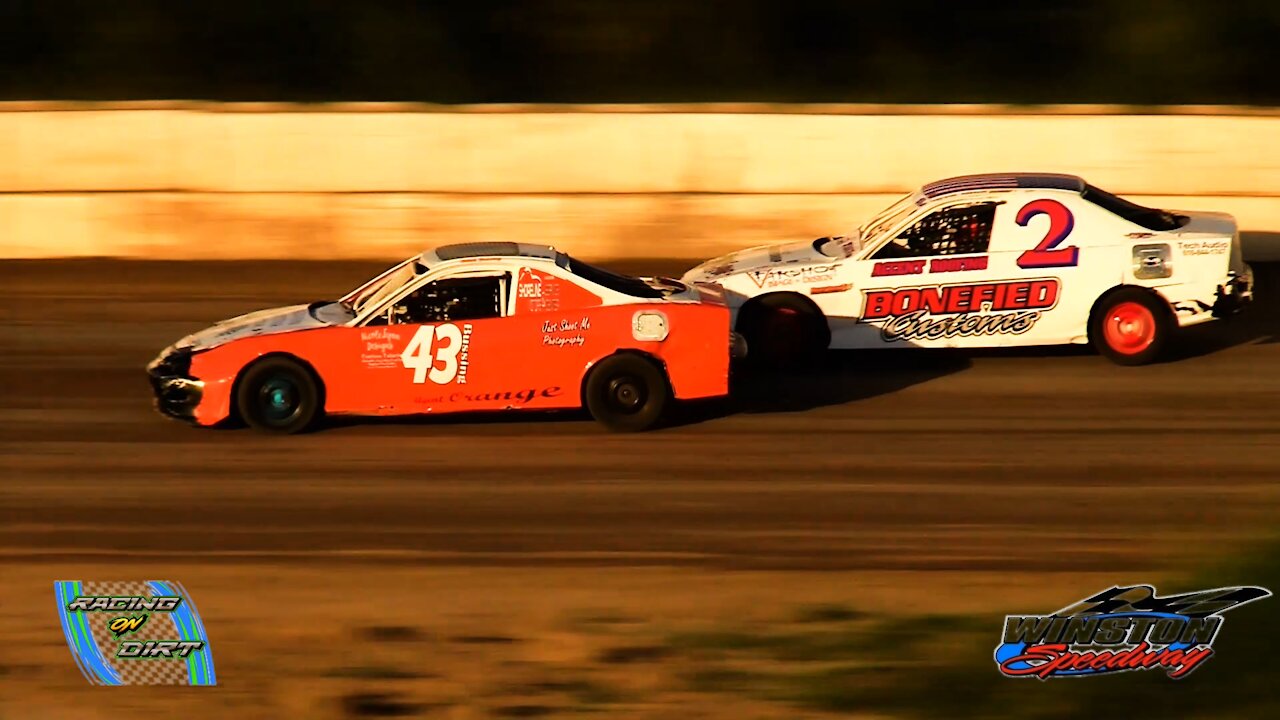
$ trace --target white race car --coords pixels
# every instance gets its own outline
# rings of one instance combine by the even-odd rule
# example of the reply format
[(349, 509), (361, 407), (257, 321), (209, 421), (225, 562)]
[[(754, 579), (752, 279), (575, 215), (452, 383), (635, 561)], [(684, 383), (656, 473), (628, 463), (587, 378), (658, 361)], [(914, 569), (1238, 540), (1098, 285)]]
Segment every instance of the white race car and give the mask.
[(977, 347), (1092, 343), (1100, 353), (1121, 364), (1141, 364), (1155, 360), (1177, 329), (1234, 313), (1252, 299), (1252, 274), (1242, 259), (1236, 221), (1225, 213), (1165, 211), (1138, 206), (1067, 174), (991, 174), (959, 177), (932, 183), (902, 198), (848, 236), (748, 249), (705, 262), (687, 273), (683, 282), (714, 281), (727, 289), (736, 329), (746, 338), (748, 355), (777, 364), (795, 363), (828, 347), (851, 349), (886, 347)]

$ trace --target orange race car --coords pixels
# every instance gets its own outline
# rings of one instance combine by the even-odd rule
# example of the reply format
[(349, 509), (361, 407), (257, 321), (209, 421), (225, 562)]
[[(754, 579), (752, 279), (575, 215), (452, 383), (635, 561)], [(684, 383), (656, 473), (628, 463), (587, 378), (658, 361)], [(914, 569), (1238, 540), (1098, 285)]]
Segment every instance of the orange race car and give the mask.
[(448, 245), (401, 262), (340, 299), (256, 312), (215, 324), (166, 348), (147, 368), (161, 413), (205, 426), (236, 418), (257, 429), (290, 433), (312, 428), (325, 415), (387, 415), (518, 409), (542, 410), (587, 408), (597, 420), (612, 430), (639, 431), (661, 422), (672, 401), (726, 396), (731, 352), (745, 352), (729, 325), (729, 311), (717, 284), (690, 286), (672, 279), (627, 277), (577, 261), (551, 248), (504, 242)]

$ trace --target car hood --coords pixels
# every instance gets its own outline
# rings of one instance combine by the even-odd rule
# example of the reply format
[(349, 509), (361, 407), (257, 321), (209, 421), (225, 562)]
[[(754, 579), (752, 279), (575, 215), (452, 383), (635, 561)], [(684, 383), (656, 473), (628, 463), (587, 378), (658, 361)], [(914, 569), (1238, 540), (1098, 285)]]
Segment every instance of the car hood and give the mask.
[(175, 343), (174, 349), (189, 348), (194, 351), (207, 350), (244, 337), (284, 333), (327, 326), (333, 323), (321, 319), (323, 313), (314, 313), (310, 310), (317, 304), (309, 305), (304, 304), (256, 311), (219, 322), (201, 331), (187, 336)]
[(690, 270), (683, 276), (682, 281), (688, 283), (711, 281), (724, 277), (782, 265), (824, 263), (832, 263), (840, 260), (817, 251), (813, 241), (801, 241), (792, 243), (760, 246), (746, 249), (725, 255), (705, 262)]

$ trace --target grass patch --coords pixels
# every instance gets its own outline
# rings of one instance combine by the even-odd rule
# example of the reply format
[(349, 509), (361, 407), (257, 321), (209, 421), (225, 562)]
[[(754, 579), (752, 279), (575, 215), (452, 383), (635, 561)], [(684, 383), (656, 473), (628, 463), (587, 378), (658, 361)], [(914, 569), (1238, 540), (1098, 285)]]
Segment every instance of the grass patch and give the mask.
[(411, 642), (420, 641), (425, 639), (423, 632), (418, 628), (410, 626), (388, 625), (384, 626), (369, 626), (358, 629), (356, 633), (365, 639), (377, 642)]
[(454, 643), (470, 645), (505, 645), (517, 643), (519, 639), (514, 637), (497, 635), (463, 635), (451, 637), (450, 641)]
[(562, 694), (570, 698), (579, 705), (590, 706), (610, 705), (624, 700), (624, 693), (612, 686), (586, 678), (550, 679), (529, 684), (526, 689), (539, 693), (557, 693)]
[(500, 706), (493, 709), (493, 714), (499, 717), (522, 718), (542, 717), (553, 714), (557, 709), (549, 706), (533, 704), (517, 704), (519, 705)]
[(428, 709), (427, 705), (421, 703), (406, 701), (395, 695), (384, 693), (355, 693), (340, 697), (340, 705), (345, 716), (358, 718), (367, 717), (406, 717), (418, 715)]
[(666, 642), (668, 646), (678, 650), (715, 651), (744, 651), (757, 650), (774, 647), (786, 641), (783, 637), (764, 633), (741, 630), (711, 630), (707, 631), (683, 632), (674, 634), (668, 637)]
[(730, 654), (751, 654), (781, 662), (838, 662), (880, 657), (898, 659), (910, 656), (920, 644), (937, 641), (940, 636), (951, 636), (978, 631), (997, 633), (1000, 626), (993, 620), (945, 615), (933, 615), (883, 619), (833, 627), (812, 627), (812, 623), (800, 630), (781, 632), (772, 631), (722, 630), (680, 633), (670, 636), (666, 645), (678, 650)]
[(667, 656), (672, 652), (670, 648), (659, 645), (637, 645), (635, 646), (622, 646), (609, 648), (601, 652), (597, 658), (599, 662), (610, 664), (625, 664), (657, 661)]
[(803, 606), (797, 610), (794, 619), (797, 623), (835, 623), (855, 621), (867, 618), (868, 614), (846, 605), (840, 604), (819, 604)]
[(775, 699), (812, 709), (834, 712), (849, 712), (882, 709), (890, 705), (903, 692), (899, 684), (901, 676), (889, 667), (877, 665), (865, 665), (854, 667), (840, 667), (786, 675), (776, 678), (778, 688), (770, 694)]
[(723, 666), (707, 666), (690, 670), (682, 675), (682, 680), (687, 688), (696, 692), (717, 693), (742, 693), (759, 691), (769, 678), (764, 674)]

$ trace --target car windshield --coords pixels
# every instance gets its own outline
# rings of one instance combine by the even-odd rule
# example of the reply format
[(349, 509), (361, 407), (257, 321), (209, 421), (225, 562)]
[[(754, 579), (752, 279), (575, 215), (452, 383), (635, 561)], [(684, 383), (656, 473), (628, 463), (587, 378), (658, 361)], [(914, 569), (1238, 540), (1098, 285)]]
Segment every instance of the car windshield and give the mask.
[(365, 310), (376, 306), (426, 269), (414, 257), (401, 263), (343, 298), (342, 304), (358, 315)]
[(906, 195), (901, 198), (879, 214), (875, 216), (860, 228), (858, 233), (860, 238), (870, 240), (902, 221), (921, 204), (922, 196), (914, 192)]

